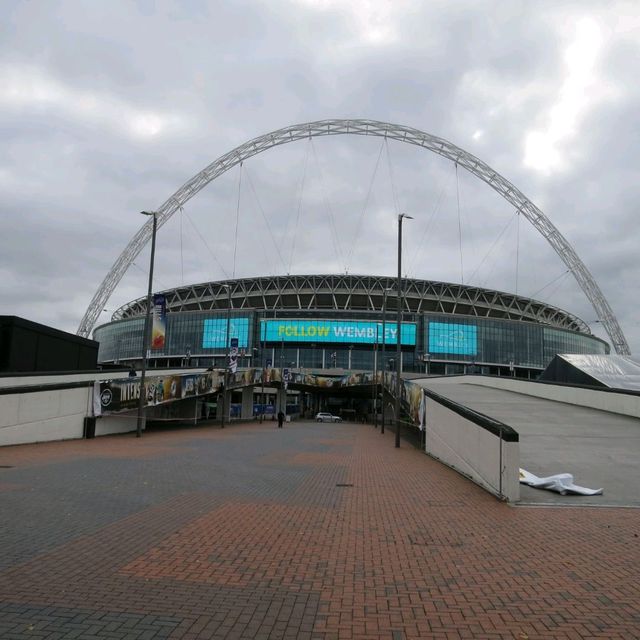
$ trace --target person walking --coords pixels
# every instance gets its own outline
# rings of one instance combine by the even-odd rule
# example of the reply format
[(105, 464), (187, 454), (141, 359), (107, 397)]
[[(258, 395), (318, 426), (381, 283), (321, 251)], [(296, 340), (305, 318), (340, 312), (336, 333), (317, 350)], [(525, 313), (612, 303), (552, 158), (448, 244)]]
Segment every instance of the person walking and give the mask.
[(283, 412), (280, 410), (277, 415), (278, 423), (278, 428), (282, 428), (283, 427), (284, 417), (285, 417)]

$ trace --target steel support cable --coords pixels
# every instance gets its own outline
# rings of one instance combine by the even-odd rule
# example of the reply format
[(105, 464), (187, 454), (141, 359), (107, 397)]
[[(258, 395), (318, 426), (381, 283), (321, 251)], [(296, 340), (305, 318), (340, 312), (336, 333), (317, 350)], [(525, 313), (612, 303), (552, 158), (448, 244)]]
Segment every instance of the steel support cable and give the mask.
[(568, 269), (558, 276), (557, 276), (550, 281), (541, 288), (535, 292), (529, 297), (534, 298), (537, 296), (548, 287), (554, 283), (558, 280), (564, 277), (572, 271)]
[(186, 215), (186, 219), (197, 234), (200, 238), (213, 259), (227, 279), (230, 277), (228, 273), (218, 259), (215, 254), (211, 249), (209, 245), (206, 240), (189, 215)]
[(346, 272), (346, 266), (341, 246), (339, 240), (339, 235), (336, 226), (332, 208), (329, 200), (323, 173), (312, 137), (310, 139), (311, 146), (316, 164), (320, 177), (321, 184), (323, 192), (323, 198), (325, 202), (325, 206), (328, 210), (330, 223), (330, 230), (334, 247), (338, 261), (344, 266)]
[[(481, 160), (446, 140), (411, 127), (367, 119), (335, 119), (296, 124), (260, 136), (242, 144), (218, 158), (184, 184), (157, 209), (157, 223), (159, 228), (183, 205), (209, 183), (240, 162), (271, 148), (312, 137), (332, 135), (356, 135), (384, 137), (420, 147), (455, 162), (484, 182), (522, 213), (551, 246), (570, 269), (591, 304), (610, 338), (617, 354), (630, 354), (629, 346), (614, 313), (592, 275), (571, 246), (539, 208), (534, 205), (519, 189)], [(100, 313), (131, 263), (150, 239), (152, 234), (152, 219), (142, 225), (116, 260), (95, 293), (78, 327), (77, 335), (89, 336)]]
[[(515, 212), (509, 219), (500, 232), (496, 237), (494, 241), (487, 252), (478, 265), (468, 280), (468, 285), (473, 281), (475, 276), (478, 272), (486, 260), (491, 254), (502, 237), (513, 222), (514, 219), (518, 212)], [(480, 286), (479, 284), (476, 286)]]
[(232, 278), (235, 278), (238, 238), (240, 206), (241, 195), (242, 175), (243, 162), (241, 161), (239, 165), (238, 192), (237, 190), (236, 222), (235, 226), (234, 243), (233, 266), (232, 273)]
[(287, 271), (287, 275), (290, 275), (294, 256), (296, 242), (303, 197), (309, 154), (311, 139), (309, 136), (309, 141), (305, 156), (299, 197), (294, 232), (292, 241), (292, 245), (289, 263), (289, 267)]
[(348, 268), (352, 259), (355, 247), (357, 243), (363, 218), (369, 203), (370, 198), (384, 147), (384, 139), (381, 144), (367, 193), (364, 204), (357, 222), (354, 238), (350, 248), (345, 267), (345, 272), (348, 272)]
[(463, 256), (462, 239), (462, 229), (460, 207), (459, 181), (458, 174), (458, 164), (456, 161), (455, 165), (456, 187), (457, 210), (458, 220), (459, 242), (460, 263), (461, 271), (461, 284), (464, 284)]
[[(190, 251), (189, 255), (197, 260), (199, 268), (203, 271), (209, 271), (211, 268), (209, 262), (202, 259), (200, 253), (202, 249), (199, 245), (198, 240), (198, 233), (194, 234), (190, 229), (188, 225), (183, 225), (183, 234), (188, 245), (195, 247), (194, 251)], [(194, 226), (189, 218), (188, 214), (185, 212), (183, 207), (179, 208), (182, 218), (188, 221), (192, 229)]]
[(518, 210), (516, 225), (517, 223), (516, 238), (516, 255), (515, 278), (515, 293), (517, 297), (518, 291), (519, 267), (519, 258), (520, 236), (520, 213)]
[(184, 214), (183, 207), (180, 207), (180, 218), (179, 216), (180, 224), (180, 247), (181, 269), (181, 284), (184, 285), (184, 271), (183, 248), (183, 216)]
[[(481, 287), (487, 287), (498, 264), (498, 256), (495, 256), (489, 269), (484, 278), (478, 281)], [(510, 228), (514, 221), (516, 222), (516, 233), (518, 233), (519, 212), (515, 211), (509, 219), (504, 229), (505, 233)], [(504, 254), (506, 256), (505, 261), (508, 263), (513, 252), (513, 247), (510, 252), (505, 251)], [(509, 240), (506, 234), (502, 241), (505, 245), (505, 240)], [(492, 250), (497, 247), (492, 246)], [(513, 294), (517, 296), (517, 291)], [(516, 253), (517, 251), (517, 243), (516, 245)]]
[(564, 283), (566, 278), (569, 274), (571, 270), (567, 270), (561, 277), (557, 279), (556, 286), (552, 289), (546, 294), (546, 300), (550, 300)]
[[(247, 166), (244, 167), (244, 172), (257, 204), (270, 236), (281, 263), (284, 271), (286, 271), (287, 266), (274, 235), (263, 207), (262, 206)], [(275, 268), (271, 270), (275, 272)]]
[(410, 262), (411, 268), (409, 269), (409, 273), (415, 273), (414, 269), (417, 262), (418, 254), (423, 244), (425, 238), (435, 220), (436, 215), (439, 211), (450, 182), (453, 176), (453, 173), (449, 175), (448, 180), (443, 186), (436, 200), (436, 202), (419, 241), (414, 252), (413, 257)]
[[(149, 273), (148, 269), (146, 269), (142, 267), (135, 262), (132, 262), (131, 265), (135, 267), (140, 271), (148, 278)], [(153, 279), (159, 283), (163, 289), (167, 289), (169, 288), (166, 283), (162, 282), (156, 275), (155, 272), (153, 278)], [(146, 301), (146, 296), (145, 298), (145, 303)]]

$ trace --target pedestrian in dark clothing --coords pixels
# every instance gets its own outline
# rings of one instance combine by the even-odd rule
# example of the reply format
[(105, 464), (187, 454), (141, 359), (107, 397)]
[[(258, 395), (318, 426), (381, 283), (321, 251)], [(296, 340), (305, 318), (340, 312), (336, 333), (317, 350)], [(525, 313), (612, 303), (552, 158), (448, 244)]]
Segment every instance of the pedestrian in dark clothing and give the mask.
[(277, 415), (278, 423), (278, 428), (282, 428), (283, 427), (284, 417), (285, 417), (283, 412), (281, 411), (279, 411)]

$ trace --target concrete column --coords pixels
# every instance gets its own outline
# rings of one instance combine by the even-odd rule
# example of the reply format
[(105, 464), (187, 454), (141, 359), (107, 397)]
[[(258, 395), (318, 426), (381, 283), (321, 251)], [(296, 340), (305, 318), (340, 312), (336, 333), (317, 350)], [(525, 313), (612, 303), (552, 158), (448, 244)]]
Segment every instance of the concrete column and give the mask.
[(278, 388), (277, 391), (276, 410), (276, 414), (281, 411), (286, 414), (286, 390), (282, 388)]
[(244, 387), (242, 390), (242, 397), (241, 418), (244, 420), (253, 418), (253, 394), (254, 390), (253, 387)]

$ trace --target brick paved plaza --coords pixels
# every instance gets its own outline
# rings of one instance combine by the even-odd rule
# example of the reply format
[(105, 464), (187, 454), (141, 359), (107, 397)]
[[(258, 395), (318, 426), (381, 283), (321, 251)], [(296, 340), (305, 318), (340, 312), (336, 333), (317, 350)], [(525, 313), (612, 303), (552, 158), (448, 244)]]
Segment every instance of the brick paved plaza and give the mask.
[(198, 638), (387, 639), (434, 638), (640, 638), (640, 510), (617, 508), (529, 508), (504, 505), (467, 480), (406, 444), (395, 450), (392, 432), (383, 436), (369, 425), (297, 423), (278, 429), (272, 423), (159, 430), (138, 439), (128, 436), (0, 448), (0, 639), (29, 638), (193, 639)]

